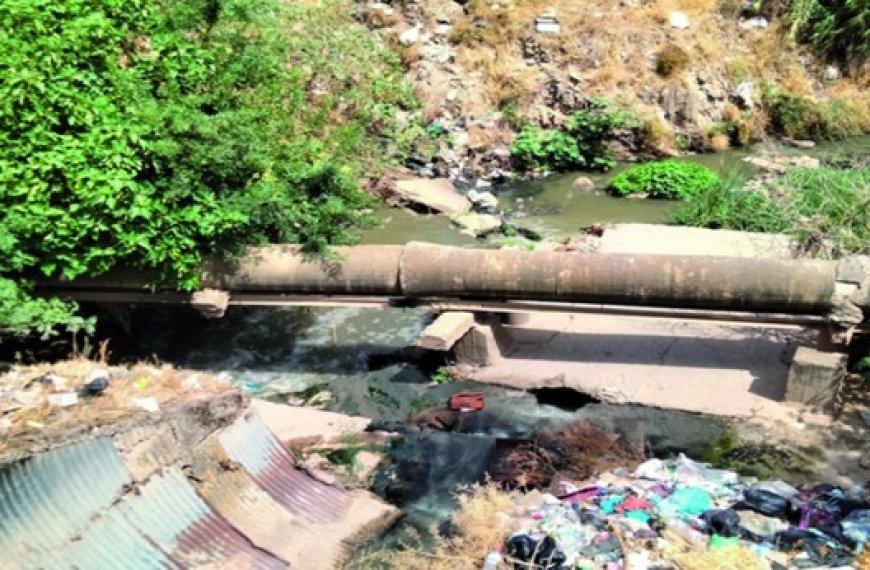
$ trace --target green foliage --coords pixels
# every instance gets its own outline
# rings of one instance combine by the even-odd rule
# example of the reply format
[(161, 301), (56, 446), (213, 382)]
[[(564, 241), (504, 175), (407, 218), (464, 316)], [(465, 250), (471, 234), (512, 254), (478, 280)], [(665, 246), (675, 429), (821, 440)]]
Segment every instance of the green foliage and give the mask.
[(837, 257), (853, 253), (870, 253), (870, 168), (846, 169), (820, 168), (794, 170), (783, 175), (769, 188), (758, 190), (744, 188), (740, 180), (729, 181), (689, 200), (675, 215), (676, 224), (775, 233), (787, 233), (795, 236), (804, 250), (811, 254), (824, 257)]
[(443, 366), (438, 368), (432, 376), (431, 379), (432, 382), (439, 385), (449, 383), (454, 381), (454, 377), (452, 376), (449, 367)]
[(870, 4), (865, 0), (793, 0), (788, 10), (789, 31), (791, 38), (808, 43), (819, 52), (829, 57), (858, 68), (865, 62), (870, 54)]
[(862, 134), (870, 127), (870, 121), (867, 110), (861, 108), (855, 103), (842, 99), (836, 98), (823, 102), (816, 101), (808, 97), (767, 88), (762, 95), (762, 101), (769, 116), (774, 131), (792, 138), (817, 140), (822, 139), (841, 139)]
[(652, 198), (675, 199), (686, 199), (709, 191), (719, 185), (719, 178), (713, 171), (702, 165), (672, 160), (655, 162), (634, 166), (614, 177), (610, 183), (610, 188), (616, 195), (625, 196), (638, 193), (645, 193)]
[(640, 123), (626, 110), (609, 110), (607, 103), (602, 100), (594, 99), (589, 102), (585, 108), (575, 112), (567, 121), (562, 130), (548, 130), (527, 126), (520, 132), (511, 149), (512, 157), (519, 167), (525, 169), (542, 169), (556, 171), (564, 171), (581, 169), (606, 171), (616, 165), (615, 157), (608, 144), (620, 129), (638, 127)]
[[(358, 177), (397, 151), (402, 135), (396, 111), (415, 104), (398, 60), (354, 20), (348, 3), (337, 0), (291, 5), (272, 0), (192, 0), (184, 3), (153, 0), (8, 0), (0, 3), (0, 74), (0, 231), (16, 258), (0, 261), (0, 277), (17, 282), (19, 272), (37, 271), (49, 277), (96, 275), (123, 264), (151, 272), (161, 281), (190, 290), (198, 285), (197, 271), (204, 254), (232, 254), (246, 245), (267, 242), (299, 242), (311, 253), (323, 253), (328, 244), (352, 243), (354, 228), (367, 222), (369, 198), (358, 189)], [(72, 315), (73, 306), (30, 300), (26, 290), (14, 284), (3, 286), (0, 330), (22, 333), (54, 323), (82, 326)]]

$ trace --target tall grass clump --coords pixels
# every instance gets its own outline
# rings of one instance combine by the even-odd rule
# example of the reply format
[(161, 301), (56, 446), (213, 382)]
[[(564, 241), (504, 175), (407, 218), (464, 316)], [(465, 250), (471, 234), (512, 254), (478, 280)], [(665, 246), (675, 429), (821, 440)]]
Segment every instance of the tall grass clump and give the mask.
[(870, 253), (870, 168), (845, 169), (820, 168), (793, 170), (758, 188), (748, 188), (741, 179), (731, 179), (711, 190), (691, 198), (675, 213), (674, 222), (683, 225), (772, 233), (784, 233), (794, 236), (803, 252), (815, 256), (836, 258), (844, 255)]
[(806, 43), (825, 56), (843, 63), (849, 68), (856, 69), (861, 67), (870, 56), (870, 4), (865, 0), (792, 0), (786, 16), (789, 24), (789, 33), (792, 38)]

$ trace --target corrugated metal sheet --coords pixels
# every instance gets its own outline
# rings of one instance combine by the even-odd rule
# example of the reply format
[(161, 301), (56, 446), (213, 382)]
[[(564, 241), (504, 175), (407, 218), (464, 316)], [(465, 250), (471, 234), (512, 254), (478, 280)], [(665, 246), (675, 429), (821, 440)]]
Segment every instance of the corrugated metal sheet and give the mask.
[(231, 564), (235, 568), (284, 568), (288, 565), (267, 553), (256, 548), (221, 516), (212, 509), (198, 496), (185, 477), (177, 468), (170, 468), (160, 475), (155, 475), (137, 493), (128, 495), (116, 507), (137, 529), (173, 558), (185, 566)]
[(219, 437), (221, 444), (229, 457), (240, 464), (272, 498), (293, 513), (314, 522), (334, 522), (341, 518), (350, 506), (353, 497), (341, 490), (318, 481), (295, 468), (294, 458), (279, 442), (256, 414), (249, 413), (222, 432)]
[(47, 452), (12, 466), (0, 473), (0, 548), (3, 564), (12, 567), (38, 567), (53, 559), (59, 550), (70, 538), (82, 533), (92, 517), (109, 506), (122, 494), (124, 486), (130, 483), (130, 478), (124, 467), (119, 454), (109, 439), (96, 439), (76, 445)]
[(81, 539), (71, 541), (59, 554), (59, 562), (57, 568), (99, 569), (126, 568), (140, 570), (159, 570), (163, 569), (182, 570), (184, 566), (171, 558), (150, 539), (141, 534), (135, 526), (116, 509), (112, 509), (91, 523)]
[(14, 465), (0, 472), (0, 568), (143, 569), (183, 568), (210, 564), (214, 567), (271, 569), (287, 567), (285, 562), (256, 547), (200, 498), (182, 473), (174, 468), (154, 476), (138, 489), (131, 489), (131, 478), (111, 440), (104, 437), (51, 451)]

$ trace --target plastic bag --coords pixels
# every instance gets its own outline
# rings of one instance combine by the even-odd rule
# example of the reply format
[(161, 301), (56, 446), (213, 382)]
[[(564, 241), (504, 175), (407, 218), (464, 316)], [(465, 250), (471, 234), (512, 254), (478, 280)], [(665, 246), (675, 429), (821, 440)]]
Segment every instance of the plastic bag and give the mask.
[(676, 516), (698, 516), (707, 511), (713, 509), (713, 502), (711, 496), (706, 490), (696, 487), (685, 487), (678, 489), (667, 499), (660, 502), (658, 508), (665, 517)]
[(845, 536), (857, 543), (865, 543), (870, 542), (870, 509), (862, 509), (860, 510), (854, 510), (841, 521), (842, 531)]
[(791, 510), (791, 502), (786, 498), (773, 492), (755, 487), (751, 487), (744, 490), (744, 498), (733, 508), (738, 509), (748, 509), (770, 517), (783, 518), (787, 518)]
[(706, 529), (708, 533), (727, 538), (736, 537), (740, 536), (741, 530), (740, 517), (735, 511), (728, 509), (715, 509), (704, 512), (700, 517), (705, 524)]
[(527, 534), (519, 534), (509, 538), (506, 544), (507, 555), (521, 562), (516, 564), (515, 568), (529, 568), (528, 563), (532, 561), (534, 570), (561, 570), (567, 559), (564, 553), (558, 547), (555, 540), (551, 536), (546, 536), (542, 539), (538, 540)]

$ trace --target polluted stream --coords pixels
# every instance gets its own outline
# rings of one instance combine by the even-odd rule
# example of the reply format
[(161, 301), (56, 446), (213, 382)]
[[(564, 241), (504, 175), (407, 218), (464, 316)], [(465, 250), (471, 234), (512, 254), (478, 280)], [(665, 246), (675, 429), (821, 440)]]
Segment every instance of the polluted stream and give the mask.
[[(324, 409), (371, 418), (374, 424), (401, 431), (402, 437), (386, 449), (389, 459), (374, 477), (373, 490), (405, 512), (401, 522), (377, 543), (378, 548), (392, 545), (406, 537), (410, 529), (424, 535), (447, 519), (456, 507), (455, 490), (484, 480), (498, 441), (529, 437), (542, 430), (558, 428), (583, 419), (629, 437), (643, 436), (647, 453), (668, 457), (682, 452), (695, 457), (728, 428), (722, 419), (688, 412), (603, 403), (569, 390), (518, 391), (469, 381), (455, 381), (433, 386), (430, 380), (433, 369), (448, 362), (430, 362), (423, 365), (405, 359), (406, 348), (414, 343), (431, 317), (419, 309), (301, 308), (231, 308), (221, 320), (204, 320), (192, 312), (158, 309), (137, 314), (137, 325), (140, 340), (139, 352), (189, 368), (229, 373), (234, 381), (256, 396), (283, 403), (301, 393), (327, 395)], [(462, 414), (451, 432), (405, 426), (404, 421), (421, 410), (445, 406), (450, 395), (465, 389), (483, 393), (486, 405), (482, 411)]]

